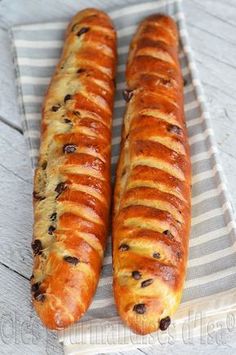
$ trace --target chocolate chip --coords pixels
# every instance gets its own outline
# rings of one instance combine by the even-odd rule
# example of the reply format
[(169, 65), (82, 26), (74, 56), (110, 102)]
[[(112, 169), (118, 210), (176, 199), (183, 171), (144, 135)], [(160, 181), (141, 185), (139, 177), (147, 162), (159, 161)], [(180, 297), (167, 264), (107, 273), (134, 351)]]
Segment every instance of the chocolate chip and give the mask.
[(33, 292), (35, 292), (39, 290), (40, 284), (41, 283), (37, 282), (33, 284), (32, 283), (31, 290)]
[(35, 191), (33, 191), (33, 195), (34, 199), (39, 200), (40, 201), (45, 199), (45, 197), (41, 196)]
[(161, 256), (159, 252), (155, 252), (154, 254), (153, 252), (153, 257), (157, 259), (160, 259)]
[(52, 106), (51, 111), (56, 112), (60, 109), (61, 105), (59, 104)]
[(60, 183), (56, 186), (55, 191), (56, 192), (58, 193), (57, 197), (64, 191), (66, 190), (67, 186), (65, 182), (62, 182)]
[(183, 78), (183, 85), (186, 86), (187, 84), (187, 79)]
[(85, 69), (81, 68), (77, 70), (77, 73), (80, 74), (86, 71)]
[(57, 217), (57, 213), (56, 212), (52, 213), (52, 215), (50, 216), (50, 220), (53, 221), (55, 221)]
[(89, 28), (88, 27), (85, 27), (81, 28), (77, 34), (77, 36), (81, 36), (83, 34), (88, 32), (89, 30)]
[(56, 229), (57, 228), (52, 225), (50, 225), (48, 229), (48, 234), (52, 235), (53, 233)]
[(65, 118), (64, 121), (66, 123), (72, 123), (70, 122), (72, 121), (67, 118)]
[(39, 290), (35, 292), (34, 295), (35, 300), (43, 302), (45, 300), (46, 296), (42, 293), (41, 292), (40, 290)]
[(42, 253), (42, 249), (43, 249), (41, 241), (39, 239), (35, 239), (31, 245), (32, 247), (32, 249), (34, 253), (34, 255), (40, 255)]
[(76, 147), (78, 147), (74, 144), (65, 144), (63, 147), (63, 152), (68, 154), (73, 153), (76, 151)]
[(141, 283), (141, 287), (143, 288), (147, 287), (152, 284), (154, 280), (152, 279), (148, 279), (146, 280)]
[(163, 86), (168, 86), (168, 87), (172, 85), (170, 85), (171, 83), (171, 79), (167, 79), (161, 78), (160, 80), (161, 84), (165, 85)]
[(132, 272), (132, 276), (135, 280), (139, 280), (141, 277), (142, 276), (140, 272), (138, 271), (134, 271)]
[(42, 164), (42, 169), (45, 170), (47, 166), (47, 161), (44, 161)]
[(168, 315), (165, 319), (164, 317), (160, 322), (160, 328), (162, 331), (166, 330), (169, 326), (171, 322), (171, 319)]
[(180, 135), (182, 133), (182, 129), (179, 127), (175, 125), (169, 124), (167, 128), (167, 129), (170, 133), (174, 133)]
[(80, 116), (81, 115), (79, 111), (73, 111), (73, 114), (77, 116)]
[(121, 244), (119, 248), (120, 251), (128, 251), (130, 247), (126, 244)]
[(135, 312), (139, 314), (144, 314), (146, 311), (146, 305), (141, 303), (142, 304), (138, 304), (134, 305), (133, 310)]
[(127, 173), (125, 172), (127, 171), (125, 167), (122, 172), (121, 177), (122, 177)]
[(179, 260), (180, 260), (182, 256), (182, 252), (181, 251), (177, 251), (176, 254), (176, 255), (178, 259)]
[(79, 259), (76, 257), (68, 256), (64, 256), (64, 260), (69, 263), (75, 265), (77, 265), (79, 263)]
[(72, 95), (68, 94), (64, 97), (64, 102), (65, 102), (72, 99)]
[(166, 230), (162, 233), (167, 236), (171, 239), (173, 239), (173, 236), (169, 230)]
[(123, 91), (123, 97), (126, 102), (129, 102), (133, 96), (133, 90), (127, 90), (127, 89)]

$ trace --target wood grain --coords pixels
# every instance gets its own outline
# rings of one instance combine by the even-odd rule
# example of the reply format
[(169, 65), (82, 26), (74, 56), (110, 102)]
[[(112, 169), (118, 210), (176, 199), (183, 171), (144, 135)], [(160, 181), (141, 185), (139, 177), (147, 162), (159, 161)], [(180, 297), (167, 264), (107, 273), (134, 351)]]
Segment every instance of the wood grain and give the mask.
[(0, 150), (1, 154), (0, 167), (1, 180), (0, 199), (0, 241), (1, 245), (0, 252), (0, 258), (1, 262), (24, 276), (29, 278), (31, 274), (31, 267), (32, 263), (30, 246), (32, 237), (32, 209), (31, 205), (32, 201), (32, 172), (29, 165), (29, 160), (24, 138), (21, 134), (7, 125), (0, 122)]

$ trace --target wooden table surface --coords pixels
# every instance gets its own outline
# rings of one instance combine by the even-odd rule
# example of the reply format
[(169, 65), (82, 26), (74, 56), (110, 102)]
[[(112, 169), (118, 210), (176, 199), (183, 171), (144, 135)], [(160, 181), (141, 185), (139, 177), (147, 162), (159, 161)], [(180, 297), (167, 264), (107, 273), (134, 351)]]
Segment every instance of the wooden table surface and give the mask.
[[(0, 121), (0, 251), (0, 354), (40, 355), (47, 354), (62, 354), (63, 350), (54, 333), (47, 331), (42, 327), (31, 306), (28, 280), (31, 274), (31, 252), (30, 248), (32, 229), (32, 208), (31, 204), (32, 186), (32, 174), (29, 157), (22, 131), (17, 105), (15, 77), (13, 67), (7, 30), (11, 25), (39, 21), (48, 21), (60, 19), (65, 16), (73, 15), (78, 8), (79, 0), (0, 0)], [(205, 93), (221, 161), (234, 210), (236, 207), (236, 86), (236, 0), (184, 0), (184, 6), (191, 43)], [(236, 354), (236, 329), (229, 331), (222, 330), (215, 324), (215, 331), (211, 336), (189, 341), (175, 342), (152, 348), (132, 352), (129, 354), (202, 354)], [(103, 6), (106, 1), (102, 0)]]

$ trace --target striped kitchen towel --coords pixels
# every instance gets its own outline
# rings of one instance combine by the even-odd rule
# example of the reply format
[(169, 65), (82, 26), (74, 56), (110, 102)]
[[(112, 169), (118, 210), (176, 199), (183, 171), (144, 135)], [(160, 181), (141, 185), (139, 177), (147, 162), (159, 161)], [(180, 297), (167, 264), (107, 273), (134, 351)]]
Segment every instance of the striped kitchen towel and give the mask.
[[(231, 209), (216, 154), (216, 147), (213, 140), (210, 118), (205, 106), (203, 94), (189, 44), (184, 17), (180, 1), (174, 0), (165, 0), (144, 2), (128, 0), (111, 0), (108, 5), (114, 7), (107, 10), (117, 28), (119, 60), (117, 74), (117, 87), (114, 113), (112, 151), (112, 172), (114, 176), (119, 149), (121, 127), (125, 104), (122, 98), (122, 90), (126, 87), (124, 74), (129, 44), (139, 22), (146, 16), (155, 12), (169, 13), (176, 20), (180, 35), (180, 49), (179, 54), (184, 80), (185, 110), (191, 154), (193, 176), (192, 181), (192, 227), (190, 243), (190, 251), (186, 282), (181, 305), (167, 332), (172, 332), (177, 340), (182, 334), (185, 322), (196, 331), (210, 321), (221, 319), (227, 327), (228, 312), (236, 312), (236, 269), (235, 228)], [(18, 90), (23, 129), (28, 145), (33, 167), (35, 167), (38, 152), (40, 128), (40, 115), (42, 100), (61, 51), (64, 34), (69, 18), (61, 22), (31, 24), (13, 27), (11, 33), (18, 84)], [(92, 354), (100, 352), (108, 352), (159, 343), (158, 334), (146, 336), (136, 336), (122, 324), (116, 312), (112, 292), (112, 276), (111, 237), (109, 237), (101, 278), (95, 297), (87, 313), (80, 322), (59, 334), (60, 339), (64, 344), (65, 354)], [(78, 10), (83, 7), (85, 1), (81, 1)], [(201, 318), (200, 325), (196, 318), (198, 314)]]

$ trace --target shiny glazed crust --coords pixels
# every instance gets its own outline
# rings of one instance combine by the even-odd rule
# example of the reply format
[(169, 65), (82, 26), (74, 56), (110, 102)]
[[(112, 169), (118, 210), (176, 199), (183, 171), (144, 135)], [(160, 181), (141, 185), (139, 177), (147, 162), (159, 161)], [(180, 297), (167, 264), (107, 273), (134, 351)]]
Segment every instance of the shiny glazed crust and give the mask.
[(51, 329), (62, 329), (81, 318), (89, 306), (96, 289), (100, 272), (106, 240), (110, 197), (110, 169), (111, 127), (113, 104), (116, 57), (116, 35), (112, 24), (106, 13), (93, 9), (88, 9), (78, 13), (72, 20), (68, 27), (63, 51), (46, 95), (43, 107), (41, 141), (39, 159), (34, 181), (34, 239), (32, 245), (34, 256), (33, 274), (31, 279), (32, 297), (35, 308), (43, 323)]
[(185, 277), (191, 213), (190, 209), (191, 181), (190, 157), (183, 108), (183, 82), (178, 57), (178, 35), (176, 25), (172, 19), (163, 15), (152, 15), (141, 23), (131, 43), (126, 72), (127, 90), (124, 91), (124, 97), (128, 103), (125, 113), (120, 156), (117, 171), (114, 202), (113, 236), (114, 295), (119, 314), (125, 323), (134, 331), (140, 334), (147, 334), (159, 329), (164, 330), (169, 326), (172, 315), (176, 310), (180, 301)]

